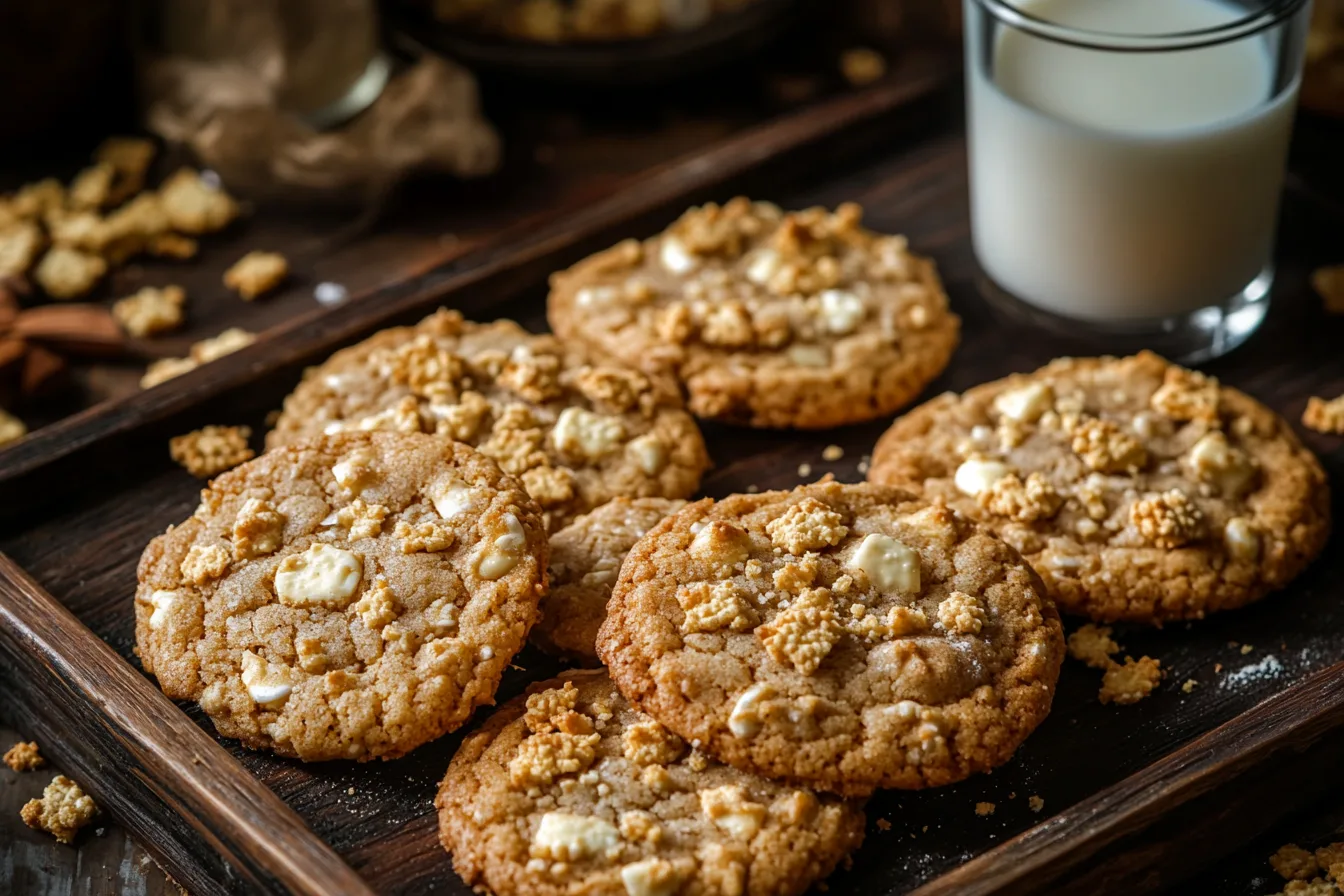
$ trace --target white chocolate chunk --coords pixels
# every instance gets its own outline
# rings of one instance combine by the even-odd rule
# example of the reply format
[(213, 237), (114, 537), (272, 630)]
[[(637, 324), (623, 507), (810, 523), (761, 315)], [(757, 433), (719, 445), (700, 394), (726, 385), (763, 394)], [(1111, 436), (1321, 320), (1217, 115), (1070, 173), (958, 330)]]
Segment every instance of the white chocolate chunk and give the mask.
[(568, 862), (578, 861), (601, 853), (617, 845), (620, 841), (618, 828), (598, 817), (576, 815), (562, 812), (549, 812), (543, 816), (533, 840), (532, 850), (533, 856)]
[[(332, 473), (338, 485), (358, 495), (374, 479), (373, 460), (371, 452), (362, 448), (356, 450), (347, 458), (335, 464), (332, 468)], [(331, 424), (338, 427), (335, 431), (340, 432), (341, 423)]]
[(576, 292), (575, 299), (578, 306), (589, 308), (607, 307), (615, 303), (619, 297), (619, 293), (614, 287), (583, 287)]
[(628, 896), (674, 896), (680, 887), (683, 880), (682, 876), (671, 862), (656, 858), (651, 858), (625, 865), (621, 870), (621, 879)]
[(758, 251), (746, 270), (746, 278), (757, 285), (767, 285), (779, 271), (781, 266), (781, 259), (779, 254), (775, 249), (766, 248)]
[(860, 297), (851, 292), (834, 289), (829, 289), (822, 292), (819, 297), (821, 309), (821, 316), (826, 329), (832, 334), (845, 335), (853, 332), (866, 316), (866, 306)]
[(241, 660), (242, 669), (241, 678), (254, 702), (262, 706), (273, 709), (279, 708), (287, 699), (293, 690), (292, 673), (286, 667), (270, 663), (250, 650), (244, 653)]
[(166, 623), (168, 615), (179, 595), (176, 591), (156, 590), (148, 597), (153, 610), (147, 623), (152, 630), (160, 629)]
[(1256, 469), (1253, 463), (1243, 452), (1229, 444), (1224, 434), (1219, 431), (1211, 431), (1200, 438), (1190, 450), (1188, 457), (1189, 466), (1197, 478), (1213, 484), (1222, 495), (1232, 498), (1240, 497), (1251, 484), (1256, 474)]
[(764, 805), (749, 800), (744, 787), (735, 784), (722, 786), (701, 791), (699, 795), (702, 811), (721, 829), (735, 838), (749, 841), (759, 832), (768, 810)]
[(654, 476), (659, 474), (667, 465), (669, 459), (667, 446), (659, 436), (653, 433), (648, 433), (631, 440), (627, 445), (627, 451), (634, 460), (639, 469), (647, 475)]
[(971, 458), (962, 463), (958, 468), (954, 477), (954, 483), (961, 492), (969, 496), (976, 496), (987, 490), (996, 482), (1009, 474), (1010, 470), (1006, 464), (996, 461)]
[(430, 490), (430, 498), (439, 516), (446, 521), (454, 518), (470, 507), (472, 502), (473, 490), (469, 488), (459, 479), (454, 477), (435, 483)]
[(679, 275), (689, 273), (699, 266), (699, 260), (687, 250), (684, 244), (674, 236), (665, 236), (662, 241), (660, 249), (660, 261), (662, 265), (668, 272)]
[(568, 407), (561, 413), (554, 427), (552, 434), (556, 447), (562, 452), (594, 460), (604, 456), (618, 446), (625, 434), (623, 422), (618, 418), (597, 414), (578, 407)]
[(994, 406), (1000, 415), (1021, 423), (1033, 423), (1052, 407), (1054, 400), (1053, 390), (1049, 384), (1041, 383), (1030, 383), (1022, 387), (1001, 393), (994, 401)]
[(777, 692), (770, 684), (761, 682), (753, 685), (743, 692), (736, 702), (729, 718), (729, 728), (734, 735), (740, 737), (749, 737), (759, 733), (763, 726), (762, 703), (777, 696)]
[(1224, 540), (1227, 551), (1236, 560), (1253, 561), (1258, 558), (1261, 547), (1261, 539), (1254, 526), (1250, 521), (1242, 517), (1237, 517), (1228, 521), (1224, 529)]
[(319, 542), (312, 545), (305, 552), (287, 557), (280, 563), (275, 576), (275, 591), (281, 602), (289, 606), (305, 608), (319, 605), (344, 607), (354, 595), (362, 575), (362, 559), (352, 552)]
[(516, 566), (526, 545), (526, 533), (518, 517), (510, 512), (503, 515), (506, 531), (497, 537), (485, 548), (478, 563), (477, 571), (482, 578), (493, 581), (503, 576)]
[(873, 533), (866, 536), (849, 561), (850, 568), (862, 571), (874, 587), (882, 592), (917, 594), (921, 587), (919, 554), (903, 543), (887, 535)]
[(796, 344), (788, 347), (787, 354), (791, 361), (801, 367), (824, 368), (830, 366), (830, 355), (826, 347), (817, 345)]

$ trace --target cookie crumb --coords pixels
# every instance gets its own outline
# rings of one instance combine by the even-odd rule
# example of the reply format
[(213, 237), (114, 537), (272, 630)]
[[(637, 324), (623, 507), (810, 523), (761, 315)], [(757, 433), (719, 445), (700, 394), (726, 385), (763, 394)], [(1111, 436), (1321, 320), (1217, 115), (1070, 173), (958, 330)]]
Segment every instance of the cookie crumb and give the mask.
[(834, 462), (843, 458), (844, 454), (844, 450), (840, 445), (831, 444), (824, 448), (822, 454), (823, 460), (830, 462)]
[(1320, 869), (1313, 853), (1300, 847), (1294, 842), (1283, 846), (1270, 857), (1269, 861), (1274, 871), (1286, 880), (1307, 880), (1315, 876)]
[(172, 459), (194, 476), (201, 478), (210, 478), (253, 458), (256, 453), (246, 444), (252, 430), (245, 426), (210, 426), (170, 439), (170, 454)]
[(991, 802), (976, 802), (975, 811), (978, 816), (985, 817), (992, 816), (996, 809), (996, 805)]
[(878, 818), (875, 823), (877, 828), (882, 831), (889, 831), (892, 827), (891, 823), (886, 818)]
[(1143, 655), (1138, 661), (1126, 656), (1124, 664), (1113, 663), (1104, 674), (1099, 696), (1100, 701), (1105, 705), (1113, 702), (1123, 705), (1133, 704), (1150, 695), (1162, 678), (1160, 661)]
[(1344, 394), (1328, 400), (1314, 396), (1310, 397), (1301, 419), (1304, 426), (1321, 433), (1330, 434), (1344, 434)]
[(130, 296), (120, 299), (113, 305), (112, 315), (127, 334), (140, 339), (173, 330), (184, 322), (183, 306), (185, 301), (185, 292), (180, 286), (170, 285), (162, 288), (147, 286)]
[(1344, 842), (1336, 842), (1315, 850), (1316, 861), (1326, 873), (1326, 877), (1337, 884), (1344, 883)]
[(857, 87), (869, 85), (882, 78), (887, 72), (887, 62), (883, 55), (869, 48), (855, 47), (844, 51), (841, 55), (839, 64), (842, 75), (852, 85)]
[(1070, 656), (1085, 663), (1092, 668), (1107, 670), (1113, 663), (1111, 656), (1122, 649), (1110, 636), (1112, 631), (1110, 627), (1089, 623), (1082, 626), (1076, 631), (1068, 636), (1067, 645)]
[(1254, 649), (1253, 645), (1246, 644), (1241, 646), (1240, 651), (1241, 655), (1246, 655), (1252, 652)]
[(1192, 692), (1194, 688), (1200, 683), (1193, 679), (1187, 679), (1182, 685), (1181, 689), (1183, 693), (1188, 694)]
[(347, 790), (347, 795), (355, 795), (356, 791), (355, 786), (350, 786)]
[(10, 769), (16, 772), (25, 772), (42, 768), (46, 763), (44, 757), (41, 756), (36, 742), (17, 742), (3, 755), (3, 760)]
[(1214, 670), (1215, 674), (1222, 672), (1223, 666), (1220, 662), (1219, 664), (1215, 664)]
[(1322, 300), (1325, 311), (1330, 314), (1344, 314), (1344, 264), (1320, 267), (1312, 273), (1311, 284)]
[(801, 477), (807, 477), (811, 475), (812, 471), (811, 465), (807, 463), (801, 463), (797, 469), (797, 475)]
[(1029, 808), (1032, 812), (1039, 813), (1044, 808), (1044, 799), (1037, 795), (1033, 795), (1028, 798), (1028, 804)]
[(288, 275), (288, 263), (284, 256), (278, 253), (259, 251), (250, 251), (231, 266), (222, 277), (225, 286), (236, 291), (245, 301), (251, 301), (279, 286)]
[(57, 775), (45, 789), (42, 798), (30, 800), (21, 809), (21, 818), (30, 828), (46, 831), (62, 843), (71, 844), (79, 830), (91, 822), (99, 810), (92, 798), (86, 795), (74, 781), (62, 775)]

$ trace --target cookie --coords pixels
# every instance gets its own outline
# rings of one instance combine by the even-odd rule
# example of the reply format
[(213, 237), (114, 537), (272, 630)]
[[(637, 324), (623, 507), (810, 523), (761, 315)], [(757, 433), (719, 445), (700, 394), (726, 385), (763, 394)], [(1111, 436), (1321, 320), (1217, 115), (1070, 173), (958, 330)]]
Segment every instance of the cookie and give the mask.
[(1293, 580), (1323, 547), (1329, 530), (1329, 490), (1321, 465), (1279, 416), (1243, 393), (1145, 352), (1128, 358), (1060, 359), (1033, 373), (1011, 376), (962, 393), (942, 395), (899, 418), (877, 443), (868, 478), (939, 499), (997, 532), (1032, 564), (1063, 611), (1102, 621), (1150, 623), (1193, 618), (1250, 603)]
[(550, 591), (542, 602), (542, 618), (532, 632), (532, 640), (545, 651), (589, 665), (597, 665), (595, 642), (598, 630), (606, 616), (606, 605), (624, 558), (637, 541), (666, 516), (684, 506), (684, 501), (655, 498), (630, 499), (618, 498), (577, 519), (551, 537)]
[(860, 804), (769, 781), (712, 761), (652, 719), (628, 705), (603, 671), (573, 672), (541, 684), (496, 712), (481, 730), (466, 738), (451, 764), (437, 796), (441, 840), (467, 884), (503, 896), (598, 896), (720, 896), (779, 896), (802, 893), (827, 874), (863, 840), (864, 816)]
[(167, 696), (198, 702), (222, 736), (238, 738), (245, 746), (305, 760), (395, 758), (462, 725), (476, 706), (491, 703), (500, 677), (537, 619), (549, 550), (540, 510), (519, 484), (488, 459), (459, 442), (418, 434), (352, 432), (276, 449), (213, 480), (192, 517), (151, 542), (140, 561), (135, 602), (137, 654)]
[(959, 319), (952, 313), (932, 262), (909, 253), (905, 237), (879, 235), (860, 226), (861, 207), (844, 203), (832, 214), (819, 207), (786, 214), (772, 204), (739, 199), (690, 209), (665, 232), (642, 243), (631, 239), (552, 276), (548, 312), (555, 333), (634, 367), (672, 370), (687, 390), (690, 410), (699, 417), (759, 427), (820, 429), (887, 416), (912, 400), (945, 368), (958, 340)]
[(633, 549), (621, 569), (598, 640), (598, 653), (630, 702), (712, 756), (748, 772), (852, 796), (890, 787), (911, 789), (947, 784), (1000, 765), (1048, 713), (1065, 648), (1059, 618), (1038, 577), (1006, 543), (943, 506), (927, 503), (894, 488), (824, 482), (795, 489), (696, 502), (659, 524)]
[(544, 510), (552, 531), (616, 496), (685, 498), (694, 492), (709, 462), (703, 439), (671, 379), (593, 363), (581, 350), (562, 345), (554, 337), (529, 334), (510, 320), (481, 324), (465, 322), (457, 312), (442, 310), (414, 326), (386, 330), (336, 354), (310, 373), (288, 398), (266, 445), (273, 447), (322, 433), (374, 429), (435, 432), (471, 445), (498, 462), (507, 473), (518, 477)]

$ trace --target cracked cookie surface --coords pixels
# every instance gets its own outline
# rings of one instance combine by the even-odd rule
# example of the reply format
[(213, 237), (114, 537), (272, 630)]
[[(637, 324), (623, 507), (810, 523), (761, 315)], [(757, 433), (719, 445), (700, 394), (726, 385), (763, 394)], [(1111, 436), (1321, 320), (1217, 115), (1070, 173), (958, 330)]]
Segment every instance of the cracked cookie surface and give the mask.
[(629, 239), (552, 277), (547, 316), (557, 334), (636, 368), (672, 371), (686, 388), (690, 408), (698, 417), (761, 427), (825, 428), (881, 417), (902, 408), (945, 368), (958, 340), (959, 320), (950, 310), (932, 261), (910, 254), (905, 237), (877, 234), (860, 226), (862, 210), (851, 202), (830, 213), (820, 207), (787, 214), (774, 205), (739, 197), (721, 206), (710, 204), (690, 209), (664, 233), (642, 242)]
[(415, 326), (388, 329), (337, 353), (309, 373), (288, 398), (266, 445), (271, 448), (315, 435), (354, 430), (388, 430), (438, 433), (475, 447), (521, 481), (542, 508), (552, 531), (616, 496), (683, 498), (693, 493), (709, 463), (702, 436), (670, 379), (591, 361), (583, 351), (549, 336), (533, 335), (507, 319), (485, 324), (464, 321), (458, 312), (441, 310)]
[(393, 758), (459, 727), (478, 705), (491, 703), (500, 677), (537, 617), (549, 550), (540, 510), (517, 481), (468, 446), (423, 434), (350, 433), (278, 448), (213, 480), (194, 515), (150, 543), (140, 561), (135, 602), (137, 654), (169, 698), (198, 701), (221, 735), (240, 739), (246, 746), (306, 760)]
[(1102, 621), (1158, 622), (1194, 618), (1249, 603), (1290, 582), (1323, 548), (1330, 527), (1328, 486), (1323, 468), (1280, 416), (1243, 393), (1145, 352), (1126, 358), (1060, 359), (1033, 373), (1017, 375), (931, 400), (898, 419), (878, 442), (868, 479), (939, 499), (1000, 534), (1033, 564), (1062, 610)]
[(863, 795), (879, 787), (918, 788), (953, 782), (1004, 763), (1049, 710), (1065, 649), (1059, 618), (1036, 575), (1006, 543), (948, 509), (891, 488), (823, 482), (793, 490), (694, 502), (660, 524), (634, 548), (624, 564), (599, 635), (598, 651), (619, 687), (632, 703), (711, 755), (742, 769), (848, 795)]
[(568, 657), (589, 666), (598, 664), (595, 644), (598, 630), (606, 616), (606, 606), (624, 558), (637, 541), (666, 516), (684, 506), (685, 501), (655, 498), (616, 498), (571, 523), (551, 537), (550, 589), (541, 606), (542, 617), (532, 632), (532, 641), (549, 653)]
[(863, 840), (864, 816), (860, 804), (753, 776), (709, 759), (648, 716), (631, 707), (602, 670), (569, 673), (538, 685), (498, 710), (480, 730), (466, 738), (452, 762), (437, 797), (441, 841), (453, 857), (454, 868), (468, 884), (518, 896), (789, 896), (803, 893), (830, 871)]

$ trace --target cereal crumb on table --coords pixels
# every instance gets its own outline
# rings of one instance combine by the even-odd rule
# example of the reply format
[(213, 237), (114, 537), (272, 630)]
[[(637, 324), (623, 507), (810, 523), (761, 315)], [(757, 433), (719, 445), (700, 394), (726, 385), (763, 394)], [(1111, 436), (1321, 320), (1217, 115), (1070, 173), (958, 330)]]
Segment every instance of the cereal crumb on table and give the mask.
[(1070, 656), (1085, 663), (1092, 668), (1107, 670), (1113, 663), (1110, 657), (1122, 648), (1110, 637), (1112, 630), (1109, 626), (1099, 626), (1089, 622), (1068, 636), (1067, 643)]
[(180, 286), (170, 285), (161, 288), (149, 286), (144, 287), (134, 294), (119, 300), (113, 305), (112, 315), (129, 335), (139, 338), (151, 336), (174, 329), (184, 322), (183, 306), (185, 302), (185, 292)]
[(889, 831), (892, 827), (891, 823), (886, 818), (878, 818), (875, 823), (877, 828), (882, 831)]
[(996, 809), (996, 805), (991, 802), (976, 802), (975, 811), (978, 816), (985, 817), (993, 815)]
[(245, 300), (250, 301), (278, 287), (288, 274), (288, 262), (282, 254), (272, 252), (250, 251), (235, 263), (224, 273), (223, 280), (225, 286), (238, 292)]
[(16, 772), (30, 771), (42, 768), (45, 764), (45, 759), (41, 756), (36, 742), (17, 742), (3, 755), (3, 760), (10, 769)]
[(27, 427), (21, 420), (0, 408), (0, 445), (4, 445), (22, 438), (27, 434)]
[(840, 70), (845, 79), (853, 86), (865, 86), (879, 80), (887, 73), (887, 63), (885, 57), (873, 49), (859, 47), (846, 50), (840, 56)]
[(91, 822), (99, 810), (92, 798), (86, 795), (74, 781), (62, 775), (57, 775), (45, 789), (42, 798), (31, 800), (21, 808), (21, 819), (31, 828), (48, 832), (62, 843), (71, 844), (80, 829)]
[(1031, 811), (1038, 813), (1044, 808), (1044, 799), (1037, 795), (1033, 795), (1028, 798), (1028, 805)]
[(1200, 683), (1193, 679), (1187, 679), (1182, 685), (1181, 689), (1184, 693), (1188, 694), (1192, 692), (1194, 688)]
[(1306, 880), (1315, 876), (1320, 868), (1313, 853), (1291, 842), (1283, 846), (1268, 859), (1274, 871), (1286, 880)]
[(1131, 657), (1126, 657), (1124, 664), (1115, 663), (1105, 672), (1099, 694), (1100, 701), (1104, 704), (1114, 702), (1122, 705), (1135, 703), (1150, 695), (1162, 678), (1161, 661), (1145, 656), (1136, 661)]
[(253, 458), (256, 454), (246, 444), (252, 430), (245, 426), (211, 426), (170, 439), (170, 454), (172, 459), (194, 476), (201, 478), (210, 478)]
[(1302, 418), (1303, 425), (1320, 433), (1333, 434), (1344, 434), (1344, 394), (1328, 400), (1314, 396), (1310, 397)]
[(1325, 311), (1331, 314), (1344, 314), (1344, 264), (1320, 267), (1312, 273), (1311, 284), (1322, 300)]

